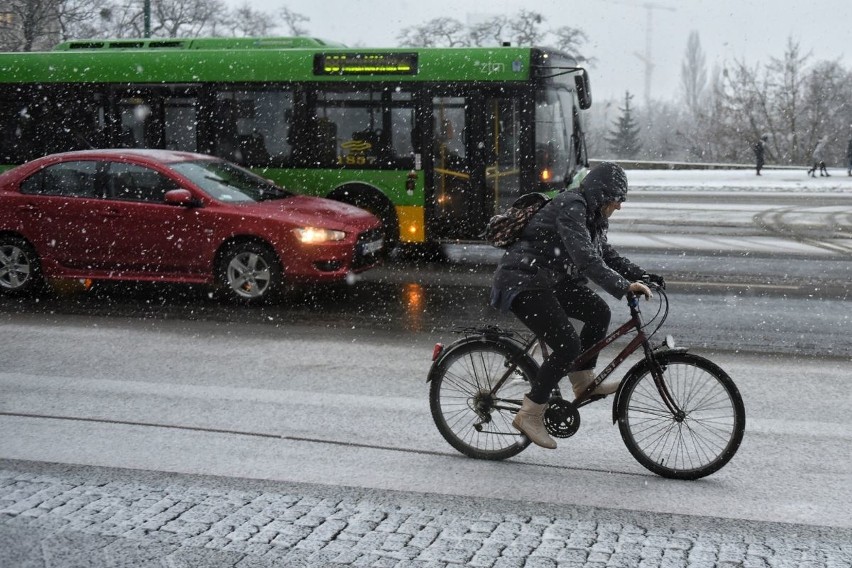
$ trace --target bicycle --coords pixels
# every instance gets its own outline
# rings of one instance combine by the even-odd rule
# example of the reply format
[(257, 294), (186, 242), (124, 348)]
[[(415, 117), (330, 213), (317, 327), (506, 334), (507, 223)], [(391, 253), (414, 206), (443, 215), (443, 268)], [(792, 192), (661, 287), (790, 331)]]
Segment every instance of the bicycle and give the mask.
[[(654, 348), (650, 340), (661, 328), (669, 313), (668, 295), (658, 286), (651, 286), (659, 299), (658, 312), (645, 324), (642, 319), (638, 298), (630, 292), (626, 299), (632, 318), (582, 354), (573, 362), (576, 369), (621, 337), (635, 330), (636, 335), (598, 375), (585, 391), (572, 402), (563, 398), (558, 387), (552, 393), (543, 419), (549, 434), (556, 438), (569, 438), (580, 428), (579, 408), (606, 397), (591, 394), (616, 368), (641, 347), (644, 357), (628, 370), (614, 395), (612, 417), (628, 450), (642, 466), (663, 477), (688, 480), (698, 479), (716, 472), (731, 460), (741, 443), (745, 427), (745, 410), (741, 396), (734, 382), (718, 365), (675, 344), (671, 335)], [(539, 365), (533, 354), (538, 347), (543, 358), (547, 356), (547, 346), (538, 337), (490, 326), (456, 329), (465, 336), (447, 346), (436, 344), (428, 377), (431, 414), (438, 430), (450, 445), (463, 454), (477, 459), (502, 460), (517, 455), (530, 444), (529, 439), (513, 427), (512, 423)], [(645, 333), (655, 322), (657, 327)]]

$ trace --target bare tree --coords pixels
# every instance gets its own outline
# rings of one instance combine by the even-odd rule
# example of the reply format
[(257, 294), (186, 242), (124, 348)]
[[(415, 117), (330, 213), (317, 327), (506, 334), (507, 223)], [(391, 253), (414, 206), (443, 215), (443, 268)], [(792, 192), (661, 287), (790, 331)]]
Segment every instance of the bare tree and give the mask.
[(828, 163), (840, 163), (844, 157), (845, 142), (848, 138), (851, 126), (849, 119), (852, 114), (852, 91), (851, 75), (836, 61), (823, 61), (815, 64), (806, 75), (802, 99), (803, 115), (801, 123), (802, 127), (802, 142), (806, 150), (806, 155), (810, 154), (821, 136), (828, 136), (829, 144), (826, 150)]
[(541, 14), (533, 11), (521, 10), (517, 15), (511, 18), (504, 16), (497, 16), (466, 27), (458, 20), (444, 17), (431, 20), (421, 25), (404, 28), (397, 38), (400, 46), (411, 47), (456, 47), (473, 46), (477, 47), (501, 45), (505, 40), (519, 46), (550, 45), (574, 58), (580, 63), (593, 61), (581, 52), (582, 45), (587, 41), (587, 36), (581, 29), (564, 26), (552, 31), (544, 29), (545, 21)]
[[(229, 11), (222, 0), (151, 0), (151, 36), (156, 37), (197, 37), (202, 35), (221, 36), (260, 36), (274, 34), (277, 26), (274, 17), (264, 12), (254, 10), (247, 4)], [(60, 5), (58, 12), (61, 39), (80, 38), (117, 38), (142, 37), (144, 33), (144, 0), (50, 0)], [(309, 19), (284, 7), (284, 21), (293, 35), (304, 35), (308, 31), (300, 26)]]
[(462, 23), (452, 18), (442, 17), (428, 21), (423, 25), (404, 28), (397, 37), (399, 44), (405, 47), (460, 47), (469, 46), (471, 42), (470, 37)]
[(301, 25), (308, 22), (310, 18), (291, 10), (286, 6), (281, 9), (280, 13), (284, 21), (284, 23), (288, 33), (294, 36), (303, 36), (309, 33), (308, 29)]
[(685, 113), (678, 122), (678, 126), (675, 131), (680, 144), (683, 150), (683, 159), (694, 160), (707, 160), (711, 153), (707, 145), (708, 139), (707, 132), (710, 125), (710, 119), (712, 108), (708, 87), (707, 74), (704, 54), (701, 48), (699, 36), (695, 30), (689, 33), (685, 55), (681, 67), (681, 83)]
[(542, 27), (544, 20), (543, 16), (537, 12), (525, 10), (521, 10), (516, 17), (509, 21), (509, 30), (513, 37), (513, 43), (517, 45), (523, 45), (528, 46), (537, 45), (541, 45), (547, 33)]
[[(799, 44), (793, 38), (789, 38), (783, 58), (772, 58), (762, 69), (760, 65), (752, 67), (738, 60), (723, 74), (722, 103), (717, 119), (720, 126), (717, 133), (727, 144), (732, 159), (748, 159), (747, 142), (755, 140), (765, 133), (769, 135), (768, 154), (781, 163), (802, 164), (807, 161), (816, 139), (827, 133), (824, 121), (828, 113), (831, 97), (826, 95), (826, 89), (837, 90), (837, 85), (824, 82), (822, 76), (815, 76), (808, 66), (809, 54), (802, 54)], [(824, 74), (828, 74), (838, 83), (844, 81), (838, 67), (820, 66)]]
[(698, 116), (701, 110), (707, 82), (707, 74), (705, 62), (705, 57), (700, 44), (699, 34), (695, 31), (691, 31), (688, 38), (686, 52), (681, 68), (681, 85), (683, 90), (684, 100), (689, 111), (694, 116)]
[(479, 23), (474, 24), (469, 27), (468, 33), (471, 45), (476, 47), (491, 46), (500, 46), (507, 36), (506, 30), (509, 24), (507, 16), (496, 16)]
[[(802, 147), (802, 123), (800, 119), (804, 117), (804, 91), (807, 78), (807, 63), (812, 54), (802, 54), (799, 43), (790, 36), (783, 58), (772, 58), (766, 68), (767, 74), (765, 93), (760, 97), (761, 103), (759, 109), (771, 135), (771, 146), (776, 150), (778, 158), (787, 163), (803, 163), (808, 157), (809, 151)], [(754, 135), (760, 134), (755, 130)]]
[(208, 32), (220, 22), (219, 18), (226, 10), (223, 0), (160, 0), (152, 3), (152, 15), (151, 34), (155, 36), (176, 37), (196, 37)]
[(13, 51), (30, 51), (52, 47), (60, 38), (58, 15), (60, 7), (60, 0), (9, 0), (3, 11), (8, 15), (9, 22), (0, 29), (0, 45), (4, 50)]
[(242, 6), (238, 7), (228, 14), (221, 25), (229, 31), (228, 35), (236, 37), (259, 36), (266, 36), (271, 35), (275, 27), (272, 16), (266, 12), (255, 10), (246, 2)]
[(586, 63), (592, 63), (593, 59), (586, 57), (581, 51), (582, 46), (588, 39), (587, 35), (581, 29), (564, 26), (550, 32), (556, 37), (553, 43), (555, 48), (567, 54), (575, 59), (579, 64)]

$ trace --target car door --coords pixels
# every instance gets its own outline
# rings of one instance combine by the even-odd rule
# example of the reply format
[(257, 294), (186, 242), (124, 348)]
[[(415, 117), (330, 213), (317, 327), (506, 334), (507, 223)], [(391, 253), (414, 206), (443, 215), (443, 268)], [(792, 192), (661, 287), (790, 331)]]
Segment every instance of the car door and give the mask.
[(112, 263), (115, 240), (112, 234), (111, 220), (113, 216), (108, 203), (103, 199), (105, 190), (101, 173), (103, 164), (96, 160), (73, 160), (50, 165), (21, 182), (22, 201), (19, 207), (29, 234), (41, 256), (66, 268), (82, 273), (109, 270)]
[(209, 271), (209, 263), (203, 260), (210, 255), (208, 233), (202, 230), (201, 209), (165, 204), (164, 197), (167, 191), (180, 188), (179, 184), (166, 175), (146, 165), (119, 161), (110, 161), (106, 167), (107, 200), (118, 214), (113, 218), (112, 225), (115, 232), (120, 238), (113, 245), (115, 269), (128, 276), (192, 274)]

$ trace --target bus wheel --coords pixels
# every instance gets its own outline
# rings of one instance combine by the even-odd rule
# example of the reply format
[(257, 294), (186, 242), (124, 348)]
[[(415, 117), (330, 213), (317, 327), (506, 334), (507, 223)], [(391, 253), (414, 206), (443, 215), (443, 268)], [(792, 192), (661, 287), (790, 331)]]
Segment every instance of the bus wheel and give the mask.
[(351, 204), (368, 211), (378, 217), (382, 223), (383, 227), (383, 234), (385, 245), (384, 250), (388, 253), (392, 251), (399, 243), (399, 225), (395, 210), (392, 204), (386, 200), (368, 195), (356, 195), (350, 202)]
[(222, 251), (217, 269), (217, 281), (226, 299), (239, 303), (251, 305), (265, 302), (283, 290), (283, 274), (277, 258), (273, 251), (263, 244), (255, 242), (237, 242), (229, 245)]

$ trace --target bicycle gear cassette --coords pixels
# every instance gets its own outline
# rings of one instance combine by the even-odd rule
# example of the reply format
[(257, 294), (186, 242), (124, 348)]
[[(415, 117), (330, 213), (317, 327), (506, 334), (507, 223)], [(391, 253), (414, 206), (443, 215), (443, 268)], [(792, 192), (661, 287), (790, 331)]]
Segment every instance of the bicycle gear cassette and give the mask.
[(567, 438), (573, 436), (578, 430), (580, 426), (580, 416), (577, 407), (572, 403), (561, 398), (552, 398), (549, 402), (548, 406), (543, 418), (544, 424), (549, 434), (554, 437), (561, 438)]

